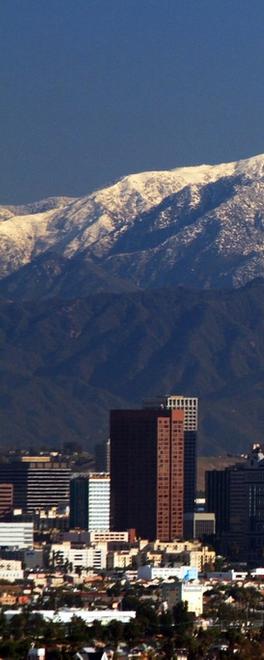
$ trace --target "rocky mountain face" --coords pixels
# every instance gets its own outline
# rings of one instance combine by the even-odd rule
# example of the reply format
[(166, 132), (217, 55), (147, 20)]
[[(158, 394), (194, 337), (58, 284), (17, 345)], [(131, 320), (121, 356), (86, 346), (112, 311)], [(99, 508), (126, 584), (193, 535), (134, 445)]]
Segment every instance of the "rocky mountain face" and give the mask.
[(50, 198), (28, 205), (0, 207), (0, 444), (55, 446), (66, 440), (79, 440), (88, 447), (108, 436), (108, 408), (141, 405), (141, 400), (162, 393), (197, 394), (201, 400), (200, 451), (212, 454), (227, 451), (246, 451), (249, 441), (261, 441), (263, 430), (264, 342), (264, 155), (247, 160), (221, 165), (180, 168), (171, 171), (149, 172), (128, 176), (111, 186), (79, 199)]
[(19, 446), (60, 446), (64, 441), (77, 440), (90, 448), (97, 442), (108, 437), (108, 408), (141, 405), (143, 399), (166, 393), (194, 394), (200, 396), (200, 452), (211, 455), (247, 450), (249, 442), (262, 441), (264, 416), (263, 403), (264, 359), (264, 283), (254, 282), (243, 288), (223, 291), (187, 290), (183, 288), (116, 294), (103, 293), (69, 301), (55, 299), (35, 302), (0, 302), (0, 445)]
[(56, 296), (66, 298), (104, 291), (118, 292), (164, 286), (184, 285), (202, 288), (238, 287), (253, 279), (264, 275), (264, 156), (258, 156), (247, 160), (214, 166), (207, 165), (157, 172), (149, 172), (128, 176), (111, 186), (79, 199), (51, 198), (31, 205), (0, 207), (0, 293), (2, 297), (27, 299)]

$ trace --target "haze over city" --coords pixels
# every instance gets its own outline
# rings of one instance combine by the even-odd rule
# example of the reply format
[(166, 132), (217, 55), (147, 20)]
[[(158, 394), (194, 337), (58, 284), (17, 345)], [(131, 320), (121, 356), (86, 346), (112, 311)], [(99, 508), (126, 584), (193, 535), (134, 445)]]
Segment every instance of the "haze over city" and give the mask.
[(251, 3), (247, 0), (225, 0), (213, 2), (209, 0), (125, 0), (48, 0), (44, 2), (13, 0), (1, 3), (0, 78), (2, 94), (0, 111), (2, 168), (0, 190), (1, 204), (28, 202), (52, 195), (78, 196), (110, 183), (121, 176), (138, 171), (167, 169), (183, 165), (232, 161), (252, 156), (264, 151), (262, 116), (264, 107), (263, 72), (263, 33), (264, 8), (262, 0)]

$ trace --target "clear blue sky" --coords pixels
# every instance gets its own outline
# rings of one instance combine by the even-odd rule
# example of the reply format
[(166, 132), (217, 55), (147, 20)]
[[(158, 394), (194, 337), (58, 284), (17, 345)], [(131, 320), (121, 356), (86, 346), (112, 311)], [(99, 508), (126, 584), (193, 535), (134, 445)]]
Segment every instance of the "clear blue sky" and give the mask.
[(172, 168), (178, 165), (238, 159), (264, 152), (263, 120), (264, 116), (264, 0), (233, 0), (0, 0), (0, 82), (1, 88), (0, 121), (1, 162), (0, 203), (27, 201), (55, 194), (79, 195), (84, 194), (125, 174), (146, 169)]

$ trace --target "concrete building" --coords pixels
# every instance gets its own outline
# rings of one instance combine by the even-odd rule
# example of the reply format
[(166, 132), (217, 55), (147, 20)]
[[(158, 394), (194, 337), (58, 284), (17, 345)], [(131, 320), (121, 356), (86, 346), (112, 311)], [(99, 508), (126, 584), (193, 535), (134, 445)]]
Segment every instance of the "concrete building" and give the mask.
[(193, 613), (197, 616), (202, 615), (203, 611), (203, 586), (199, 582), (187, 583), (184, 581), (175, 584), (175, 590), (176, 602), (183, 602), (187, 604), (188, 611)]
[(50, 563), (55, 566), (68, 565), (70, 571), (76, 572), (75, 571), (80, 568), (86, 569), (91, 568), (98, 570), (106, 569), (107, 548), (106, 544), (99, 544), (92, 546), (76, 546), (67, 541), (60, 544), (52, 544), (50, 550)]
[(149, 581), (156, 579), (166, 580), (172, 578), (176, 578), (180, 580), (193, 580), (197, 579), (198, 575), (197, 569), (192, 567), (188, 565), (182, 565), (171, 567), (154, 567), (150, 565), (147, 565), (138, 567), (138, 579)]
[(215, 534), (215, 514), (208, 512), (196, 512), (185, 514), (184, 519), (185, 539), (203, 539), (204, 537), (211, 536)]
[(22, 568), (22, 561), (0, 559), (0, 580), (5, 580), (10, 582), (14, 582), (17, 580), (23, 580), (24, 576), (24, 572)]
[(148, 544), (138, 553), (137, 560), (137, 566), (143, 566), (146, 564), (150, 564), (155, 567), (161, 567), (187, 565), (195, 569), (199, 572), (214, 566), (216, 554), (214, 550), (196, 540), (197, 541), (184, 541), (165, 544), (158, 541)]
[(0, 547), (11, 547), (24, 548), (33, 546), (33, 522), (0, 522)]
[(89, 532), (89, 543), (117, 543), (119, 542), (124, 543), (129, 543), (129, 532), (127, 531), (115, 532), (106, 530), (96, 530)]
[(70, 524), (71, 528), (78, 528), (90, 531), (109, 530), (110, 526), (110, 477), (109, 473), (91, 473), (78, 476), (72, 478), (70, 484)]
[(13, 507), (14, 497), (14, 491), (13, 484), (9, 483), (0, 483), (0, 516), (4, 516), (3, 515), (11, 512)]
[(13, 504), (15, 508), (18, 508), (27, 513), (32, 513), (37, 509), (49, 509), (52, 507), (57, 507), (62, 503), (66, 505), (69, 503), (69, 487), (71, 471), (67, 464), (57, 461), (51, 461), (51, 458), (42, 456), (36, 457), (28, 457), (5, 464), (0, 464), (0, 484), (9, 483), (13, 485)]
[(116, 550), (108, 551), (107, 558), (107, 568), (110, 570), (117, 568), (123, 569), (127, 568), (131, 566), (134, 558), (137, 556), (138, 552), (137, 547), (129, 550), (119, 550), (121, 551)]
[[(136, 611), (123, 611), (115, 609), (110, 609), (100, 610), (96, 609), (92, 610), (75, 608), (62, 608), (57, 610), (32, 610), (32, 615), (37, 614), (43, 617), (44, 620), (48, 622), (51, 621), (55, 622), (68, 623), (75, 617), (81, 618), (88, 626), (93, 624), (96, 620), (106, 625), (112, 621), (119, 621), (122, 623), (127, 623), (136, 617)], [(5, 610), (4, 615), (8, 622), (17, 614), (22, 614), (22, 609)]]

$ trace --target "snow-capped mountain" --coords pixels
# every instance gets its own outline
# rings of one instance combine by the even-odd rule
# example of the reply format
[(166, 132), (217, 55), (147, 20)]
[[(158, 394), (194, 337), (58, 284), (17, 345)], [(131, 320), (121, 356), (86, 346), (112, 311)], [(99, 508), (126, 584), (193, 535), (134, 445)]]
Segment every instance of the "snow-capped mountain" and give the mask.
[(77, 199), (64, 197), (47, 199), (30, 205), (0, 207), (0, 291), (1, 295), (33, 297), (41, 295), (62, 295), (67, 297), (99, 290), (119, 290), (181, 284), (204, 287), (239, 286), (264, 274), (264, 155), (245, 160), (226, 164), (179, 168), (169, 171), (146, 172), (125, 177), (113, 185)]

